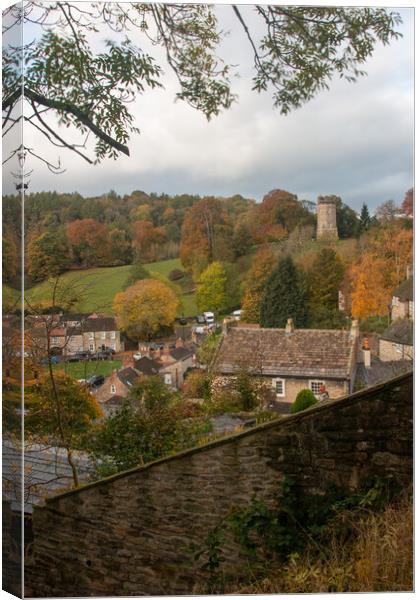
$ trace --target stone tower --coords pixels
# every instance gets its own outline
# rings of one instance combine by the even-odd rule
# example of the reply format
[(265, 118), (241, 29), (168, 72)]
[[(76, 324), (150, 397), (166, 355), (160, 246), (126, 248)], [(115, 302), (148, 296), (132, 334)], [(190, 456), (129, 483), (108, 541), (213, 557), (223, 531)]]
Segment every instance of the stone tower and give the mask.
[(334, 196), (319, 196), (317, 202), (317, 239), (338, 239), (338, 233), (336, 219), (336, 202)]

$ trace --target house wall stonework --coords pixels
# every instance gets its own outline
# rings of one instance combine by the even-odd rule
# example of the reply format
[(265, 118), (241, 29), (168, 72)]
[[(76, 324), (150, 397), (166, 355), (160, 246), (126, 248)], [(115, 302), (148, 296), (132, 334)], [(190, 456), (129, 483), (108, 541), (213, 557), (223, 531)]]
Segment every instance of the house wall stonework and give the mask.
[[(95, 395), (96, 399), (100, 402), (104, 402), (113, 396), (117, 396), (128, 397), (128, 389), (121, 381), (118, 377), (117, 373), (115, 370), (110, 376), (106, 378), (103, 384), (96, 390)], [(111, 393), (111, 387), (113, 384), (115, 387), (115, 393)]]
[[(303, 378), (284, 378), (279, 376), (278, 379), (284, 379), (285, 383), (284, 390), (285, 396), (276, 396), (273, 385), (274, 377), (263, 377), (258, 380), (267, 388), (268, 394), (267, 400), (274, 401), (293, 403), (298, 393), (304, 389), (310, 389), (310, 381), (315, 380), (320, 381), (324, 381), (326, 388), (330, 398), (338, 398), (349, 393), (349, 381), (341, 380), (328, 380), (321, 377)], [(221, 390), (224, 388), (233, 388), (235, 377), (223, 375), (216, 378), (213, 384), (214, 388)]]
[(414, 360), (414, 351), (413, 346), (409, 345), (400, 344), (386, 340), (380, 339), (379, 342), (379, 356), (380, 360), (386, 362), (390, 361), (407, 360)]
[[(413, 303), (408, 301), (402, 301), (397, 297), (392, 297), (391, 314), (391, 320), (394, 321), (400, 318), (405, 318), (409, 317), (412, 318), (412, 306), (410, 307)], [(410, 310), (411, 307), (411, 312)]]
[[(357, 489), (367, 478), (392, 476), (404, 486), (412, 482), (413, 384), (412, 373), (341, 399), (324, 403), (299, 414), (285, 417), (237, 434), (55, 497), (33, 511), (34, 542), (32, 559), (25, 561), (26, 595), (36, 597), (191, 594), (201, 592), (209, 575), (193, 558), (193, 549), (203, 549), (206, 537), (234, 507), (248, 506), (252, 496), (268, 503), (278, 494), (285, 476), (293, 478), (302, 494), (321, 494), (332, 485), (351, 490)], [(240, 546), (232, 539), (224, 549), (226, 560), (223, 564), (225, 572), (237, 575), (246, 565), (247, 558)]]

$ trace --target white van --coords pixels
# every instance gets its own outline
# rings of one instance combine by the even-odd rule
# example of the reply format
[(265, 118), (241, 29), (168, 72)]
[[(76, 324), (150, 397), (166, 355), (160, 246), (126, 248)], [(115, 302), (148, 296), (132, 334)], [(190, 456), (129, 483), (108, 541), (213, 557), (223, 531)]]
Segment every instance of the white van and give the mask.
[(208, 312), (204, 312), (203, 315), (205, 319), (207, 324), (213, 324), (215, 320), (215, 317), (213, 312), (212, 312), (206, 311)]
[(235, 320), (239, 321), (243, 312), (242, 310), (237, 310), (233, 311), (231, 316), (235, 318)]

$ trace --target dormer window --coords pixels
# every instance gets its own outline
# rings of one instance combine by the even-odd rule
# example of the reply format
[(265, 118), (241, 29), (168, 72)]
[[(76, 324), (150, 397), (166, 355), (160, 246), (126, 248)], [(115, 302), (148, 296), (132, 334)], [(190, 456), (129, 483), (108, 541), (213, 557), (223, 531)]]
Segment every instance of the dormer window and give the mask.
[(116, 394), (116, 388), (115, 384), (111, 384), (110, 389), (111, 394)]

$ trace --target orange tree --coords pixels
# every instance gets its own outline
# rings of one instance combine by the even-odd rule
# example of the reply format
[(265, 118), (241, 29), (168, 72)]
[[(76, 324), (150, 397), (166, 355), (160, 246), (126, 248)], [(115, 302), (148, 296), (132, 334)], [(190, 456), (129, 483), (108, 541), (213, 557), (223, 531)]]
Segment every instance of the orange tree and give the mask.
[(412, 264), (413, 258), (413, 231), (395, 221), (382, 227), (377, 227), (370, 231), (366, 239), (366, 247), (361, 257), (353, 263), (350, 269), (350, 274), (352, 285), (352, 313), (354, 317), (363, 318), (374, 316), (385, 316), (388, 312), (388, 307), (391, 300), (392, 290), (405, 279), (407, 266)]

